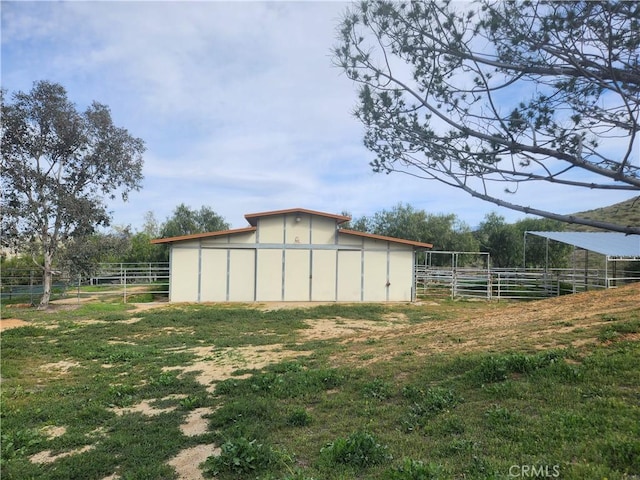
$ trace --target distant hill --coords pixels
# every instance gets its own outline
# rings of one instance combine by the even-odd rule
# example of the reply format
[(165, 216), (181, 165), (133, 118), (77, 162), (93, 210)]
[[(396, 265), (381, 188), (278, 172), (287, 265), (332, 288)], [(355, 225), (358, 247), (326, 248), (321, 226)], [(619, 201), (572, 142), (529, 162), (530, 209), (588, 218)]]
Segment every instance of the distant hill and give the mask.
[[(636, 196), (628, 200), (605, 207), (573, 214), (573, 215), (594, 220), (606, 221), (628, 226), (640, 226), (640, 196)], [(566, 224), (566, 231), (600, 231), (601, 229), (582, 225)]]

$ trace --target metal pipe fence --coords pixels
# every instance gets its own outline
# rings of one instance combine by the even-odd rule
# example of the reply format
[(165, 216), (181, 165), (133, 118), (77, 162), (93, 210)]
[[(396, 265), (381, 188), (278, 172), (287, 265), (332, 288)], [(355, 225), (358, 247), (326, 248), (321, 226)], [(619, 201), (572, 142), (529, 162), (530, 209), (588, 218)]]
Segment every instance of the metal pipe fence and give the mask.
[(612, 287), (640, 280), (635, 272), (621, 272), (613, 278), (602, 269), (577, 270), (573, 269), (490, 269), (437, 267), (418, 265), (415, 269), (415, 282), (417, 295), (424, 295), (457, 298), (510, 299), (518, 300), (546, 298), (565, 294)]
[[(105, 263), (99, 265), (95, 272), (90, 276), (71, 276), (62, 272), (55, 272), (53, 276), (51, 300), (94, 297), (112, 297), (116, 299), (121, 298), (124, 303), (130, 302), (160, 300), (168, 297), (169, 283), (169, 263)], [(0, 273), (0, 301), (5, 302), (37, 303), (43, 292), (42, 277), (42, 270), (34, 269), (3, 269)]]

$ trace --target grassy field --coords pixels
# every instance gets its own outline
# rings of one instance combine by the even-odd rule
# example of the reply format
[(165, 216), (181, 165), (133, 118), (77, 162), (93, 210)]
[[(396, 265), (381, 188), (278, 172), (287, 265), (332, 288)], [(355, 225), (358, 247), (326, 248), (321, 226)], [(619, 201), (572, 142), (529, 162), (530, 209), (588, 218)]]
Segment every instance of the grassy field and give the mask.
[(129, 305), (101, 302), (57, 306), (46, 312), (7, 306), (2, 309), (3, 326), (20, 326), (2, 331), (1, 479), (298, 479), (506, 479), (511, 478), (640, 479), (640, 283), (623, 288), (525, 303), (425, 301), (412, 305), (326, 305), (299, 307), (276, 305)]

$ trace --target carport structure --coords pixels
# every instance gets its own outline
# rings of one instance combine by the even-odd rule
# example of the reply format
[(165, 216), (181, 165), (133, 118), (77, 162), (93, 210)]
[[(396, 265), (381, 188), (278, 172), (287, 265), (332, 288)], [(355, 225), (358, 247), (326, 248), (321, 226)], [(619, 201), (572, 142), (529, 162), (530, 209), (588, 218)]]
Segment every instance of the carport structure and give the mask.
[[(585, 252), (584, 259), (585, 279), (589, 268), (589, 251), (604, 256), (604, 288), (615, 286), (620, 281), (640, 280), (636, 277), (618, 276), (618, 270), (617, 265), (621, 262), (640, 262), (640, 235), (628, 235), (616, 232), (565, 232), (543, 231), (526, 231), (525, 236), (525, 259), (526, 257), (526, 235), (531, 235), (546, 238), (547, 247), (550, 240), (570, 245)], [(575, 267), (575, 254), (574, 256), (574, 269)]]

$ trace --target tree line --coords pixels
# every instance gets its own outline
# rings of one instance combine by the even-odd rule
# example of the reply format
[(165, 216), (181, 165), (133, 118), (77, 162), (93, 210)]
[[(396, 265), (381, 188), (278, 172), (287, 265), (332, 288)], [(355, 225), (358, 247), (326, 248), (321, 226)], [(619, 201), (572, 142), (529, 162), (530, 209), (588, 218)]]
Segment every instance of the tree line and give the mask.
[[(399, 203), (391, 208), (379, 211), (370, 216), (355, 218), (340, 227), (370, 233), (434, 244), (433, 251), (483, 252), (490, 253), (492, 267), (543, 267), (548, 258), (550, 267), (562, 267), (567, 266), (569, 247), (552, 243), (547, 251), (543, 239), (532, 237), (527, 241), (526, 265), (523, 264), (524, 231), (562, 230), (564, 224), (553, 220), (528, 218), (507, 224), (504, 217), (493, 212), (488, 214), (475, 230), (452, 213), (433, 214), (406, 204)], [(180, 203), (163, 222), (157, 220), (154, 213), (150, 211), (146, 213), (142, 227), (136, 231), (130, 226), (113, 228), (106, 232), (95, 232), (89, 235), (70, 239), (61, 246), (55, 268), (73, 275), (90, 276), (100, 263), (146, 263), (167, 262), (170, 258), (167, 244), (152, 244), (151, 239), (182, 236), (230, 229), (230, 225), (210, 207), (202, 206), (198, 209)], [(2, 259), (4, 268), (32, 265), (32, 261), (24, 251), (22, 256)]]
[(435, 214), (401, 203), (389, 209), (384, 209), (371, 215), (354, 219), (342, 227), (364, 232), (434, 244), (432, 251), (481, 252), (489, 253), (492, 267), (543, 267), (548, 262), (548, 267), (561, 268), (568, 265), (571, 247), (560, 244), (550, 244), (548, 250), (543, 239), (538, 237), (527, 238), (526, 255), (526, 264), (524, 264), (524, 235), (526, 231), (563, 231), (565, 223), (545, 218), (540, 219), (526, 218), (513, 223), (507, 223), (504, 217), (494, 212), (487, 214), (477, 228), (473, 229), (454, 214)]
[[(479, 0), (465, 4), (454, 2), (372, 0), (353, 4), (339, 21), (337, 42), (332, 51), (332, 60), (358, 88), (354, 114), (365, 126), (364, 145), (376, 155), (371, 165), (375, 172), (400, 172), (463, 190), (472, 196), (529, 215), (634, 235), (640, 234), (640, 227), (549, 211), (517, 202), (512, 195), (524, 183), (546, 184), (599, 191), (640, 191), (639, 137), (640, 131), (640, 6), (639, 2), (591, 1), (544, 2)], [(36, 80), (30, 92), (0, 90), (1, 117), (0, 216), (2, 247), (28, 251), (42, 270), (44, 291), (39, 307), (48, 306), (54, 267), (65, 255), (82, 268), (96, 258), (157, 259), (166, 257), (166, 250), (145, 250), (154, 231), (152, 221), (139, 233), (124, 228), (111, 234), (96, 234), (97, 229), (110, 227), (111, 217), (106, 203), (142, 189), (144, 141), (113, 124), (109, 107), (96, 101), (80, 111), (60, 84)], [(499, 215), (489, 215), (473, 233), (453, 215), (431, 215), (401, 205), (352, 222), (353, 228), (428, 241), (440, 249), (490, 251), (495, 266), (517, 264), (523, 231), (557, 229), (561, 224), (527, 219), (508, 226)], [(189, 222), (209, 221), (210, 211), (199, 212), (201, 219), (188, 208), (183, 212), (188, 224), (175, 231), (194, 233)], [(537, 259), (528, 249), (527, 259)]]

